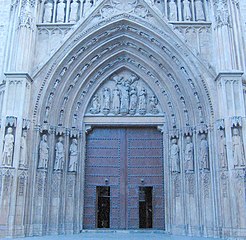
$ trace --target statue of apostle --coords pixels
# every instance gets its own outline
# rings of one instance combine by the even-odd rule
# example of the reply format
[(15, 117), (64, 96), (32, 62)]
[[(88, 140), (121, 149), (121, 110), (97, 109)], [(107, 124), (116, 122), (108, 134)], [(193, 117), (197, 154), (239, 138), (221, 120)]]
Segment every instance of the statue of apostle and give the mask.
[(44, 168), (42, 169), (47, 169), (49, 156), (49, 147), (47, 141), (47, 136), (45, 133), (42, 137), (42, 138), (39, 145), (39, 162), (38, 167), (39, 169)]
[(171, 141), (170, 157), (171, 165), (171, 171), (175, 173), (175, 172), (178, 173), (180, 172), (180, 160), (179, 151), (179, 147), (177, 143), (177, 139), (175, 138), (174, 137)]
[(244, 151), (243, 142), (239, 133), (239, 129), (237, 128), (233, 128), (233, 134), (232, 138), (233, 146), (233, 151), (234, 165), (238, 167), (241, 166), (245, 166), (245, 156)]
[(65, 157), (65, 154), (63, 142), (63, 138), (61, 137), (59, 137), (55, 147), (55, 157), (54, 170), (56, 171), (61, 170), (63, 169), (63, 165)]
[(200, 151), (201, 162), (200, 163), (200, 169), (205, 169), (209, 170), (209, 147), (208, 142), (206, 138), (206, 135), (205, 134), (201, 134)]
[(190, 136), (187, 136), (186, 140), (185, 153), (185, 171), (190, 172), (190, 171), (194, 171), (194, 147)]
[(69, 155), (70, 159), (69, 160), (69, 164), (68, 171), (71, 172), (75, 172), (77, 171), (78, 155), (78, 144), (77, 139), (72, 139), (72, 142), (70, 146), (69, 153), (70, 151)]
[(4, 138), (4, 142), (3, 157), (3, 165), (6, 166), (12, 166), (13, 153), (14, 149), (14, 139), (13, 130), (10, 126), (7, 130), (7, 133)]

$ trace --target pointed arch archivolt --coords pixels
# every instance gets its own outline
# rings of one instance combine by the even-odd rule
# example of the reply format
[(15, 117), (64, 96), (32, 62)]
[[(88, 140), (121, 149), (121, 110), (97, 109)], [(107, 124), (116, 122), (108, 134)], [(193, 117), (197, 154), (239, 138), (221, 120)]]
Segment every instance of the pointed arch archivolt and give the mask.
[[(121, 19), (101, 27), (79, 40), (80, 34), (76, 35), (53, 57), (54, 61), (49, 63), (51, 67), (41, 85), (34, 108), (34, 120), (38, 123), (49, 122), (55, 125), (63, 125), (67, 127), (71, 127), (73, 115), (82, 118), (85, 110), (93, 94), (99, 85), (108, 77), (121, 68), (124, 67), (136, 73), (154, 89), (167, 116), (170, 127), (197, 125), (201, 123), (205, 123), (209, 124), (213, 119), (213, 112), (212, 101), (205, 78), (210, 79), (214, 77), (212, 73), (178, 41), (177, 36), (171, 32), (169, 36), (166, 32), (155, 29), (155, 33), (149, 27), (127, 19)], [(45, 71), (44, 67), (37, 76), (37, 80)], [(65, 117), (60, 123), (59, 121), (62, 111)], [(52, 111), (52, 117), (48, 114)], [(76, 43), (72, 48), (72, 43)]]

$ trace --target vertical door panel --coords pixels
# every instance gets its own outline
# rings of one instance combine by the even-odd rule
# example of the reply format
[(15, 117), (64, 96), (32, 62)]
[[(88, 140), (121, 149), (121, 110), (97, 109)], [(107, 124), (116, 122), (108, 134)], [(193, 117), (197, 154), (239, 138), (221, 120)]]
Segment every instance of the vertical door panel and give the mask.
[(154, 128), (95, 128), (87, 137), (85, 172), (85, 194), (84, 217), (84, 229), (92, 229), (96, 228), (96, 186), (106, 186), (105, 179), (108, 179), (108, 186), (110, 186), (110, 228), (115, 229), (139, 229), (139, 186), (148, 186), (153, 187), (152, 199), (153, 207), (153, 228), (164, 229), (163, 167), (163, 153), (162, 134)]
[[(97, 207), (96, 196), (96, 186), (103, 186), (108, 184), (110, 187), (110, 228), (118, 228), (119, 212), (119, 188), (120, 180), (119, 176), (120, 170), (121, 140), (120, 135), (120, 129), (105, 129), (99, 128), (93, 130), (87, 137), (86, 153), (85, 168), (85, 190), (84, 219), (84, 229), (95, 229), (97, 224), (96, 223), (96, 211)], [(108, 182), (104, 181), (108, 179)]]
[(130, 127), (127, 131), (127, 147), (128, 169), (128, 186), (129, 190), (128, 203), (128, 224), (129, 228), (135, 229), (139, 228), (139, 186), (149, 186), (153, 187), (153, 194), (152, 198), (153, 206), (153, 228), (164, 229), (164, 210), (163, 187), (163, 145), (162, 134), (155, 129), (149, 128), (136, 128), (136, 129)]

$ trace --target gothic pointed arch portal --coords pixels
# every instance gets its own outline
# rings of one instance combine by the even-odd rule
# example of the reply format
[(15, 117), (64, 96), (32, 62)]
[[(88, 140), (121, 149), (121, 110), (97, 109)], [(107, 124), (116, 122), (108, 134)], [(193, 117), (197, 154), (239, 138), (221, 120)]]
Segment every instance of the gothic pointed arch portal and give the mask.
[[(34, 235), (46, 232), (78, 232), (86, 226), (90, 228), (96, 227), (97, 195), (103, 192), (107, 195), (111, 190), (100, 191), (97, 187), (109, 187), (116, 174), (121, 178), (121, 165), (114, 167), (109, 158), (107, 164), (116, 170), (116, 172), (100, 173), (100, 163), (94, 161), (92, 168), (88, 167), (88, 158), (100, 159), (100, 156), (91, 154), (92, 149), (105, 149), (103, 138), (99, 140), (101, 132), (106, 131), (105, 135), (109, 140), (111, 131), (115, 139), (124, 132), (124, 136), (137, 134), (137, 140), (145, 139), (145, 143), (139, 147), (130, 146), (138, 150), (152, 148), (150, 158), (159, 159), (151, 168), (147, 166), (147, 160), (135, 169), (145, 166), (146, 174), (141, 177), (138, 173), (132, 174), (137, 188), (125, 190), (130, 197), (130, 191), (141, 192), (140, 187), (152, 187), (152, 190), (146, 190), (148, 194), (152, 191), (154, 216), (153, 227), (182, 234), (185, 233), (200, 234), (202, 224), (207, 231), (212, 231), (216, 214), (215, 210), (211, 207), (213, 202), (211, 169), (215, 163), (213, 154), (213, 129), (208, 128), (214, 120), (213, 99), (208, 81), (215, 76), (201, 61), (198, 57), (194, 56), (166, 23), (161, 29), (138, 18), (125, 14), (121, 14), (83, 31), (79, 27), (36, 75), (34, 83), (36, 87), (36, 101), (33, 106), (33, 120), (37, 125), (35, 138), (33, 144), (35, 159), (33, 166), (35, 180), (32, 184), (34, 197), (32, 213)], [(49, 153), (45, 164), (40, 164), (40, 143)], [(92, 188), (87, 188), (88, 178), (90, 174), (94, 177)], [(138, 215), (137, 208), (128, 207), (126, 214), (131, 214), (130, 210), (135, 211), (133, 219)], [(158, 138), (151, 146), (151, 138), (143, 137), (147, 135)], [(120, 225), (114, 224), (114, 228), (126, 228), (127, 224)], [(114, 221), (119, 222), (121, 209), (118, 216)], [(140, 195), (132, 194), (133, 198), (138, 199)], [(160, 220), (160, 224), (155, 225), (156, 221), (155, 217)], [(147, 157), (140, 154), (134, 157)], [(122, 195), (116, 192), (113, 197)], [(57, 153), (61, 148), (62, 156)], [(134, 222), (134, 228), (140, 227)], [(127, 154), (128, 161), (132, 155)], [(130, 141), (128, 137), (124, 144)], [(86, 208), (86, 203), (92, 206)], [(130, 219), (125, 217), (125, 223)], [(119, 149), (116, 145), (112, 149)], [(135, 133), (130, 131), (135, 128)], [(136, 207), (136, 202), (132, 205)]]
[(84, 124), (91, 127), (86, 137), (85, 172), (83, 226), (86, 229), (104, 228), (119, 229), (135, 229), (144, 228), (165, 229), (164, 193), (163, 156), (163, 137), (161, 131), (156, 128), (164, 126), (164, 115), (157, 97), (149, 85), (134, 72), (124, 66), (106, 78), (98, 87), (92, 95), (85, 113)]

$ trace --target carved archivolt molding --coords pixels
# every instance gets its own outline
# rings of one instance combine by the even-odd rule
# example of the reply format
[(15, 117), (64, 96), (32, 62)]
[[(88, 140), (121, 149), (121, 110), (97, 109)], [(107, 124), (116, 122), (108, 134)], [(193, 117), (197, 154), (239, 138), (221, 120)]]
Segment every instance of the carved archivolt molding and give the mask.
[[(53, 84), (52, 88), (46, 96), (46, 103), (44, 113), (43, 115), (46, 116), (45, 122), (47, 122), (52, 103), (52, 99), (60, 86), (64, 85), (64, 82), (69, 83), (67, 89), (63, 95), (62, 105), (59, 112), (59, 119), (58, 124), (62, 125), (64, 121), (63, 117), (65, 113), (66, 105), (72, 101), (69, 97), (72, 92), (74, 97), (74, 89), (81, 89), (81, 97), (84, 98), (89, 89), (91, 89), (95, 81), (95, 79), (100, 77), (105, 71), (109, 71), (111, 67), (110, 63), (104, 67), (85, 85), (86, 81), (85, 78), (91, 70), (103, 62), (101, 58), (106, 58), (114, 49), (120, 51), (120, 48), (127, 52), (130, 47), (136, 52), (138, 56), (142, 55), (141, 58), (145, 58), (154, 65), (158, 67), (163, 74), (165, 73), (173, 86), (179, 99), (180, 103), (183, 107), (183, 112), (185, 121), (187, 126), (189, 125), (189, 116), (188, 109), (186, 105), (190, 103), (183, 94), (183, 87), (184, 85), (186, 90), (188, 86), (176, 81), (176, 78), (170, 70), (166, 68), (166, 64), (162, 62), (164, 57), (165, 61), (169, 61), (173, 65), (172, 69), (177, 68), (179, 77), (187, 80), (190, 89), (193, 93), (197, 107), (196, 106), (200, 120), (200, 124), (204, 122), (205, 114), (203, 108), (203, 101), (200, 99), (199, 94), (201, 90), (197, 89), (197, 81), (192, 80), (194, 77), (190, 73), (191, 69), (182, 64), (183, 60), (178, 58), (176, 54), (173, 54), (173, 48), (169, 49), (169, 45), (163, 45), (162, 40), (154, 35), (126, 24), (123, 24), (105, 31), (101, 33), (93, 38), (87, 38), (90, 40), (84, 43), (80, 48), (77, 46), (72, 55), (70, 53), (67, 62), (62, 64), (60, 71), (56, 71), (56, 75), (53, 75)], [(136, 41), (122, 41), (116, 42), (110, 46), (108, 43), (106, 48), (98, 50), (95, 55), (91, 54), (90, 60), (85, 62), (76, 73), (74, 70), (78, 68), (77, 63), (86, 56), (88, 51), (98, 46), (100, 42), (123, 31), (136, 39), (141, 37), (146, 47), (144, 48), (140, 46)], [(138, 67), (141, 71), (145, 71), (149, 78), (152, 79), (155, 84), (161, 86), (161, 80), (156, 77), (154, 73), (151, 73), (151, 69), (145, 69), (147, 68), (136, 61), (137, 60), (124, 57), (118, 57), (111, 64), (126, 62), (128, 64), (134, 65), (134, 68)], [(57, 63), (53, 63), (41, 87), (40, 92), (45, 86), (45, 82), (49, 79), (51, 74)], [(78, 98), (75, 109), (74, 114), (68, 113), (74, 116), (75, 121), (82, 103)], [(39, 94), (36, 104), (34, 118), (37, 113), (40, 95)], [(175, 126), (176, 118), (174, 113), (169, 114), (173, 119), (173, 126)], [(163, 53), (158, 55), (152, 51), (158, 52), (159, 48)], [(168, 94), (164, 86), (162, 92), (164, 95)], [(73, 77), (73, 81), (66, 81), (64, 80)], [(201, 78), (204, 86), (204, 79)], [(82, 84), (84, 85), (84, 89), (81, 88)], [(172, 102), (166, 104), (172, 105)], [(208, 90), (205, 92), (209, 95)], [(211, 107), (211, 101), (209, 98), (210, 105)], [(152, 50), (149, 52), (148, 48)], [(209, 111), (213, 112), (211, 108)]]

